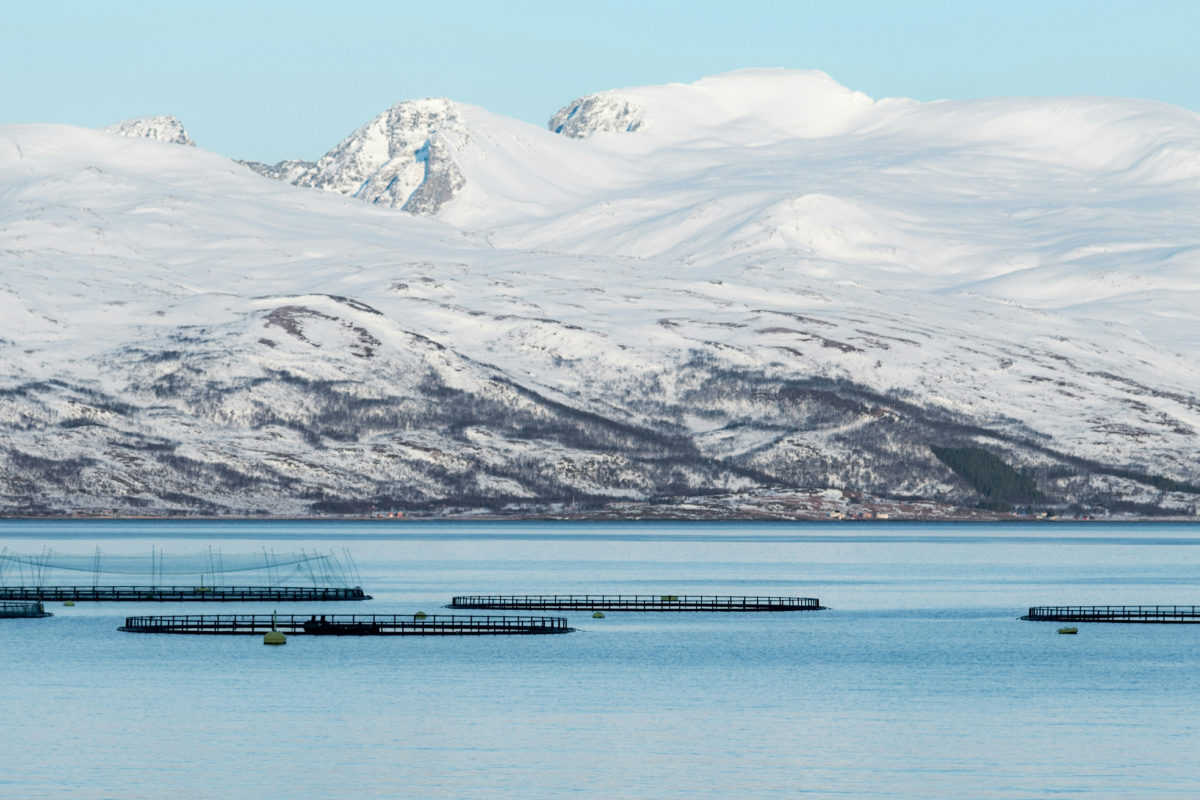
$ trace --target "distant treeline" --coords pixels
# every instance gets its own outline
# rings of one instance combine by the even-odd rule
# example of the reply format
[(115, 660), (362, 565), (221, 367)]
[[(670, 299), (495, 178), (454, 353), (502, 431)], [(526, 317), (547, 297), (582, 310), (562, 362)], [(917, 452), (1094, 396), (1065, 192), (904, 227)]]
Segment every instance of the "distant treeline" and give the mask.
[(1121, 470), (1107, 470), (1106, 474), (1128, 479), (1152, 486), (1164, 492), (1178, 492), (1194, 494), (1200, 494), (1200, 487), (1159, 475), (1151, 475)]
[(1019, 472), (991, 452), (977, 447), (940, 447), (931, 445), (930, 449), (937, 458), (972, 485), (980, 495), (994, 501), (1030, 501), (1043, 499), (1044, 495), (1037, 489), (1033, 476), (1024, 472)]

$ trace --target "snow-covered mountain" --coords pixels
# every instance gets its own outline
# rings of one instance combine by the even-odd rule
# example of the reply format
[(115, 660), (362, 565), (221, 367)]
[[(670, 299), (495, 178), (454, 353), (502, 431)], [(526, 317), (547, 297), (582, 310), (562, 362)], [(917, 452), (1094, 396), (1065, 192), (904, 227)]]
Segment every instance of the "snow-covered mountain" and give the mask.
[(1047, 503), (1191, 510), (1197, 500), (1200, 367), (1200, 115), (1155, 102), (1098, 98), (1016, 98), (930, 103), (866, 97), (817, 72), (743, 70), (689, 84), (632, 88), (580, 97), (552, 116), (547, 130), (442, 98), (401, 102), (358, 129), (317, 162), (237, 163), (200, 149), (55, 125), (0, 126), (0, 340), (0, 502), (9, 508), (325, 509), (627, 499), (784, 487), (828, 487), (973, 504), (982, 497), (933, 454), (929, 445), (981, 447), (1034, 474)]

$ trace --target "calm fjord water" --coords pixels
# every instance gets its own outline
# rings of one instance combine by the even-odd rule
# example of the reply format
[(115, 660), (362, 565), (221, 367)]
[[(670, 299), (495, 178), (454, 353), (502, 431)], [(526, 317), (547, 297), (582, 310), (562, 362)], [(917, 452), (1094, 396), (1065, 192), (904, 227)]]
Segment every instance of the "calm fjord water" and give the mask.
[[(258, 637), (197, 637), (119, 633), (127, 613), (199, 613), (192, 604), (79, 604), (45, 620), (0, 620), (0, 796), (19, 798), (729, 798), (785, 796), (879, 798), (1197, 797), (1200, 793), (1197, 728), (1200, 723), (1200, 626), (1080, 625), (1079, 636), (1058, 636), (1054, 626), (1015, 619), (1035, 604), (1200, 604), (1200, 526), (1099, 524), (993, 525), (837, 524), (761, 525), (751, 524), (36, 522), (0, 521), (0, 543), (18, 551), (104, 552), (189, 552), (350, 548), (373, 602), (279, 607), (283, 613), (432, 613), (457, 593), (763, 594), (819, 597), (830, 611), (774, 614), (565, 614), (580, 631), (566, 636), (473, 638), (292, 638), (284, 648), (264, 647)], [(204, 606), (208, 613), (271, 612), (271, 605)]]

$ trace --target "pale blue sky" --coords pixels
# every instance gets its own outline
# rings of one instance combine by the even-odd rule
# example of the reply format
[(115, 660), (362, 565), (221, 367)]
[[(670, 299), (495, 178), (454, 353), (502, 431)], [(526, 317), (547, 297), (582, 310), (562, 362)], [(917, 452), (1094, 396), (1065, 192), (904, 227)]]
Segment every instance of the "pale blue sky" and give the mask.
[(1150, 98), (1200, 110), (1200, 2), (1073, 0), (908, 3), (895, 0), (807, 2), (674, 0), (659, 2), (481, 2), (477, 0), (432, 2), (132, 2), (128, 0), (7, 0), (0, 15), (0, 122), (61, 122), (95, 127), (132, 116), (173, 112), (201, 146), (234, 157), (271, 161), (318, 157), (356, 127), (397, 100), (442, 95), (542, 125), (555, 110), (583, 93), (632, 85), (692, 81), (709, 74), (753, 65), (823, 69), (844, 85), (876, 97), (903, 95), (921, 100), (1006, 95), (1092, 94)]

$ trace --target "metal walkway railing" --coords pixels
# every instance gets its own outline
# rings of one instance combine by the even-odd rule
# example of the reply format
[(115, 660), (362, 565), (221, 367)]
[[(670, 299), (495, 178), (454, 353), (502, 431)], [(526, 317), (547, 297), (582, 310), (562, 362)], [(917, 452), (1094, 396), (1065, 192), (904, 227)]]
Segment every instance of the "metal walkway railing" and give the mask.
[(557, 634), (572, 632), (565, 618), (535, 617), (418, 615), (246, 615), (146, 616), (128, 617), (120, 630), (128, 632), (218, 635), (257, 635), (277, 630), (288, 635), (380, 636), (489, 635)]
[(1034, 621), (1080, 622), (1200, 624), (1200, 606), (1167, 606), (1090, 606), (1034, 607), (1029, 608), (1028, 614), (1020, 619)]
[(823, 609), (817, 598), (660, 595), (540, 595), (536, 596), (456, 596), (447, 608), (458, 609), (533, 610), (584, 611), (668, 611), (746, 612), (819, 610)]
[(373, 599), (360, 588), (308, 587), (238, 587), (224, 586), (212, 587), (180, 586), (45, 586), (41, 587), (0, 587), (0, 600), (100, 601), (147, 602), (237, 602), (360, 601)]

